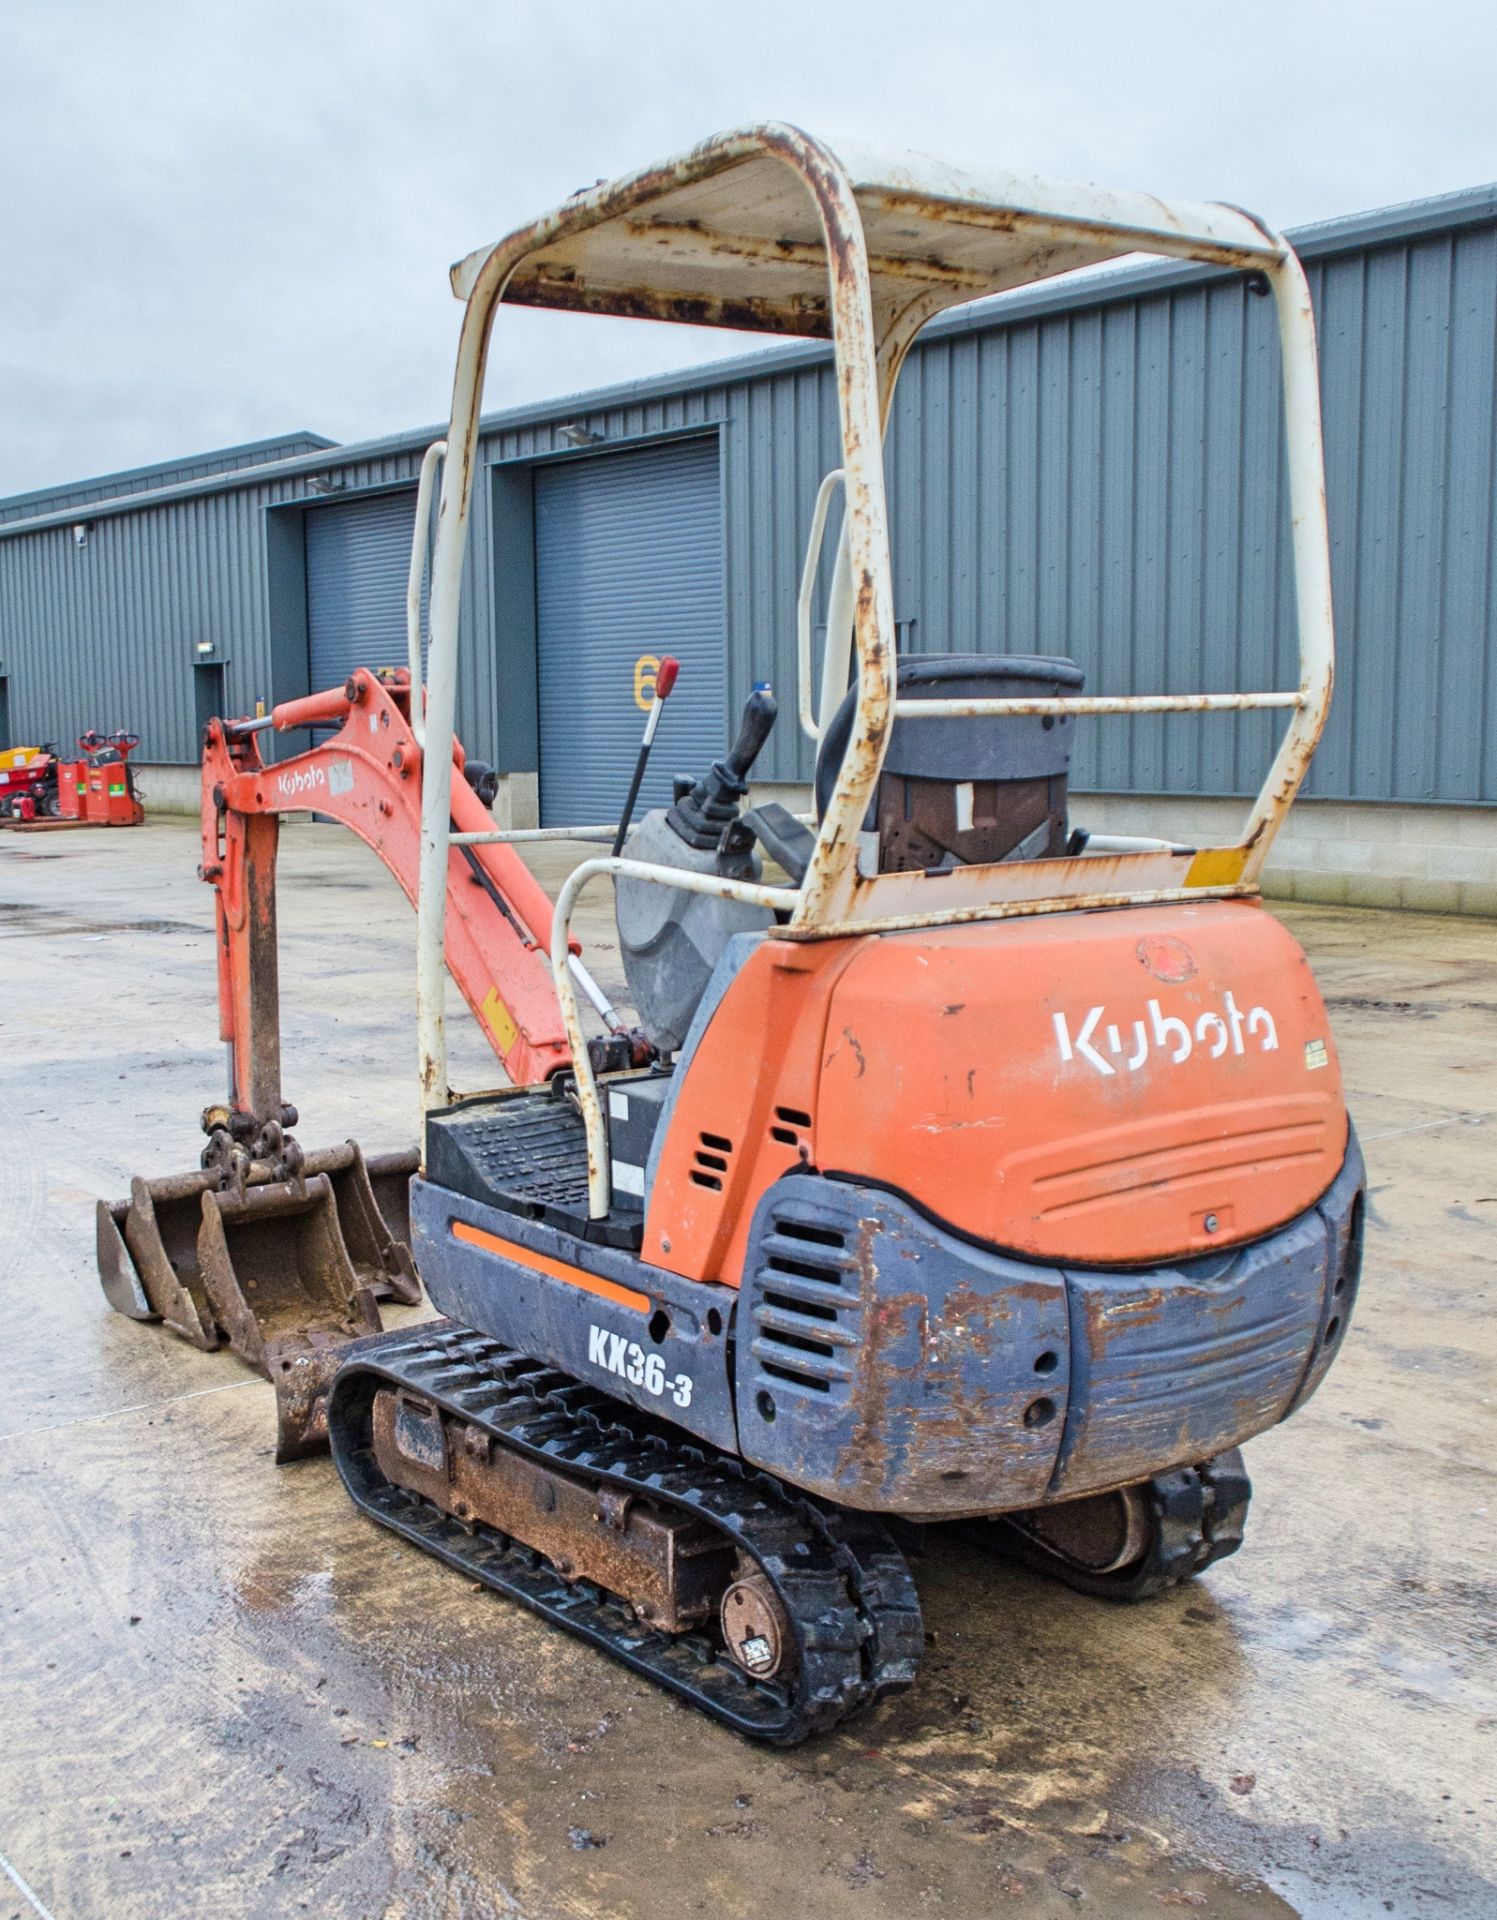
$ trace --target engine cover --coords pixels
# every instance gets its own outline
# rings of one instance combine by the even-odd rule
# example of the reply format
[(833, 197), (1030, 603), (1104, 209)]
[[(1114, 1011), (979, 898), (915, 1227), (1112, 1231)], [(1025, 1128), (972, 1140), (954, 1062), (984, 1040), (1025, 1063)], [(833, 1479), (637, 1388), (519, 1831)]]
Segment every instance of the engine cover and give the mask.
[(819, 1166), (882, 1175), (956, 1229), (1029, 1256), (1111, 1265), (1200, 1253), (1257, 1237), (1313, 1203), (1332, 1181), (1346, 1153), (1347, 1117), (1325, 1010), (1303, 952), (1282, 924), (1256, 904), (1224, 902), (1052, 915), (887, 937), (867, 946), (836, 984), (819, 1091), (815, 1151)]
[[(770, 1182), (798, 1165), (907, 1195), (926, 1216), (983, 1245), (1035, 1260), (1118, 1268), (1204, 1254), (1259, 1238), (1314, 1204), (1336, 1176), (1347, 1151), (1348, 1126), (1339, 1069), (1324, 1006), (1303, 953), (1284, 926), (1253, 901), (1206, 901), (1063, 913), (799, 943), (768, 936), (729, 947), (711, 1016), (678, 1065), (676, 1096), (646, 1198), (645, 1253), (678, 1273), (737, 1284), (743, 1272), (749, 1215)], [(707, 1145), (717, 1157), (709, 1172), (697, 1158)]]

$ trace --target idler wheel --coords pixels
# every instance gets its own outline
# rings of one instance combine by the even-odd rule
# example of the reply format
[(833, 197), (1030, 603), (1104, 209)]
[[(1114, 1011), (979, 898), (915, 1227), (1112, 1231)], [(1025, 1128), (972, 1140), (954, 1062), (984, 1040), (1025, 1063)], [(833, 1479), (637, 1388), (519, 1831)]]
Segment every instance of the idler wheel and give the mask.
[(725, 1590), (720, 1606), (720, 1626), (729, 1653), (747, 1674), (758, 1680), (768, 1680), (779, 1674), (793, 1640), (783, 1606), (765, 1574), (756, 1572), (734, 1581)]
[(1142, 1557), (1148, 1546), (1150, 1522), (1145, 1486), (1135, 1485), (1120, 1490), (1061, 1503), (1025, 1517), (1032, 1536), (1064, 1560), (1088, 1573), (1105, 1574), (1128, 1566)]

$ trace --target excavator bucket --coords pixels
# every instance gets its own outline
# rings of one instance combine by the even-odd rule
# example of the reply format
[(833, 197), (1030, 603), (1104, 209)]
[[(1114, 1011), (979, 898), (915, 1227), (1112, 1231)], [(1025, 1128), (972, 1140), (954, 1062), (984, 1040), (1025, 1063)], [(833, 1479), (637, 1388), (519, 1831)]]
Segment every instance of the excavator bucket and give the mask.
[(379, 1313), (370, 1288), (360, 1285), (341, 1233), (331, 1176), (323, 1172), (300, 1181), (250, 1186), (241, 1197), (215, 1190), (202, 1195), (197, 1251), (202, 1282), (215, 1318), (234, 1351), (272, 1382), (277, 1398), (277, 1462), (298, 1458), (326, 1444), (326, 1398), (332, 1375), (349, 1341), (382, 1331)]
[(418, 1304), (422, 1293), (411, 1262), (410, 1181), (420, 1164), (419, 1150), (413, 1147), (404, 1151), (366, 1157), (363, 1161), (374, 1203), (376, 1218), (383, 1226), (394, 1245), (397, 1258), (402, 1256), (411, 1276), (409, 1299), (396, 1285), (393, 1275), (389, 1278), (391, 1296), (405, 1304)]
[(365, 1158), (356, 1142), (349, 1140), (341, 1147), (307, 1154), (303, 1167), (304, 1175), (328, 1174), (344, 1243), (360, 1282), (378, 1298), (390, 1298), (404, 1305), (420, 1304), (421, 1290), (409, 1248), (410, 1232), (409, 1182), (420, 1162), (416, 1148)]
[(205, 1170), (150, 1181), (133, 1179), (129, 1201), (97, 1203), (96, 1246), (101, 1286), (112, 1308), (132, 1319), (161, 1321), (203, 1351), (227, 1344), (276, 1386), (278, 1415), (277, 1460), (294, 1459), (325, 1444), (325, 1396), (332, 1373), (348, 1341), (381, 1330), (378, 1297), (416, 1305), (422, 1296), (410, 1252), (408, 1185), (420, 1158), (414, 1149), (366, 1161), (356, 1141), (306, 1155), (296, 1180), (271, 1181), (255, 1169), (243, 1191), (222, 1190), (217, 1172)]
[[(216, 1176), (203, 1170), (150, 1182), (138, 1177), (131, 1182), (131, 1197), (124, 1209), (122, 1228), (124, 1249), (151, 1313), (201, 1350), (214, 1350), (223, 1343), (204, 1292), (197, 1248), (202, 1195), (216, 1186)], [(113, 1218), (119, 1209), (99, 1203), (99, 1236), (102, 1251), (105, 1208)], [(119, 1306), (105, 1278), (105, 1292)]]
[(96, 1259), (101, 1282), (106, 1298), (115, 1311), (135, 1320), (150, 1321), (160, 1318), (146, 1294), (142, 1280), (124, 1239), (130, 1202), (108, 1202), (100, 1200), (96, 1207)]

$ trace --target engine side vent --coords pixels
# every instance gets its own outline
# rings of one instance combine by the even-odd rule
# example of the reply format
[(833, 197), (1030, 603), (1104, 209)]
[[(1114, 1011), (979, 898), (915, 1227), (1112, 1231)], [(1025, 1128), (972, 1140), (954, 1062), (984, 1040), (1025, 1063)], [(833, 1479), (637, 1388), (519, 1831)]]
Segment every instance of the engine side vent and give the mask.
[(861, 1311), (855, 1259), (848, 1250), (846, 1230), (794, 1216), (790, 1204), (771, 1218), (755, 1249), (750, 1350), (759, 1372), (771, 1382), (821, 1396), (845, 1398), (852, 1375), (853, 1352), (861, 1339)]
[(809, 1139), (812, 1123), (810, 1115), (802, 1110), (778, 1105), (775, 1110), (775, 1119), (770, 1128), (771, 1138), (781, 1144), (798, 1150), (804, 1145), (809, 1149)]
[(733, 1149), (732, 1142), (723, 1136), (703, 1131), (700, 1136), (689, 1178), (696, 1184), (713, 1191), (721, 1191), (727, 1175)]

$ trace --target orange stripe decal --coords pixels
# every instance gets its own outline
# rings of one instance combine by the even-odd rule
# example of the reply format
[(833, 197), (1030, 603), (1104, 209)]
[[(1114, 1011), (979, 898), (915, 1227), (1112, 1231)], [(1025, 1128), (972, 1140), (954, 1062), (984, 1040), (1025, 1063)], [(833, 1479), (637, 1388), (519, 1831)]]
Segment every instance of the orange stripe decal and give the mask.
[(642, 1313), (649, 1313), (652, 1304), (649, 1296), (507, 1240), (461, 1220), (452, 1220), (450, 1229), (454, 1238), (510, 1260), (614, 1303)]

